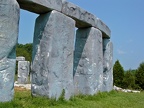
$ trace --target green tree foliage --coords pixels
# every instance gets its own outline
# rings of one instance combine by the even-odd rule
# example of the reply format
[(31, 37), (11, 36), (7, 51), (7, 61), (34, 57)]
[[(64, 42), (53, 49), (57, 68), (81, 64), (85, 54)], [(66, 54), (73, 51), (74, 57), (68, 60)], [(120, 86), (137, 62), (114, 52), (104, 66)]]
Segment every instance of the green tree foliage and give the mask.
[(114, 65), (113, 70), (114, 84), (115, 85), (121, 87), (122, 87), (123, 83), (124, 74), (124, 70), (119, 61), (120, 60), (117, 60)]
[(135, 73), (134, 75), (133, 71), (130, 70), (126, 71), (126, 72), (123, 79), (123, 88), (128, 89), (126, 88), (131, 89), (135, 88)]
[(30, 57), (32, 57), (32, 44), (30, 43), (24, 45), (25, 50), (29, 53)]
[(144, 90), (144, 62), (142, 63), (141, 63), (137, 70), (135, 75), (136, 79), (136, 84), (140, 87), (142, 87), (140, 88)]
[(16, 56), (24, 56), (26, 60), (31, 62), (32, 58), (32, 45), (33, 44), (29, 43), (24, 45), (22, 44), (17, 44), (16, 51)]

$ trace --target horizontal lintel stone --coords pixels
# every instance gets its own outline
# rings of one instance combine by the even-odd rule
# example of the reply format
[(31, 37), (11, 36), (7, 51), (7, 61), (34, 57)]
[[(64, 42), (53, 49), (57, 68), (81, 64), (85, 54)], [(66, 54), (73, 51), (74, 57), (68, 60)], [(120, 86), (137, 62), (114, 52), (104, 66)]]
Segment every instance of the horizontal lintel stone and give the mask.
[(47, 13), (48, 12), (52, 10), (54, 10), (61, 11), (62, 5), (62, 0), (17, 0), (20, 6), (20, 8), (25, 10), (39, 14)]
[(62, 13), (66, 14), (67, 16), (71, 17), (76, 20), (76, 27), (81, 28), (85, 27), (89, 27), (94, 26), (97, 22), (96, 17), (92, 14), (86, 11), (74, 4), (66, 1), (64, 1), (63, 4), (62, 9)]
[(81, 28), (90, 27), (94, 27), (100, 30), (101, 32), (102, 30), (103, 37), (106, 38), (110, 38), (111, 32), (109, 28), (98, 18), (92, 14), (86, 11), (74, 4), (66, 1), (63, 1), (62, 12), (64, 14), (74, 19), (75, 21), (76, 19), (76, 27)]
[(76, 27), (81, 28), (90, 27), (94, 27), (100, 30), (101, 32), (102, 30), (103, 38), (110, 38), (111, 34), (111, 32), (108, 26), (105, 24), (98, 18), (92, 14), (88, 12), (74, 4), (66, 1), (67, 0), (17, 0), (20, 5), (21, 9), (27, 10), (31, 12), (38, 13), (36, 14), (41, 14), (46, 13), (50, 11), (55, 10), (59, 11), (68, 16), (72, 18), (76, 21)]
[(110, 38), (111, 34), (111, 31), (107, 25), (98, 18), (97, 19), (97, 23), (94, 27), (98, 28), (102, 33), (103, 37), (106, 38)]

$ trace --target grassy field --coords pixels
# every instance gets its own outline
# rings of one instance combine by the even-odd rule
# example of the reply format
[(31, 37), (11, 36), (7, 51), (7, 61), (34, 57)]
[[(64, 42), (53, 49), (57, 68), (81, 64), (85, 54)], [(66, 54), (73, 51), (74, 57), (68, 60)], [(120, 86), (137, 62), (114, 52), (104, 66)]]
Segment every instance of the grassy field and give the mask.
[(58, 100), (60, 101), (55, 101), (54, 99), (38, 98), (31, 97), (31, 92), (26, 90), (16, 89), (15, 92), (15, 96), (13, 101), (4, 103), (0, 103), (0, 108), (144, 108), (144, 92), (138, 93), (124, 93), (120, 92), (112, 91), (109, 93), (103, 92), (105, 93), (98, 93), (97, 95), (91, 96), (86, 96), (80, 95), (76, 97), (71, 98), (70, 101), (65, 101), (62, 97)]

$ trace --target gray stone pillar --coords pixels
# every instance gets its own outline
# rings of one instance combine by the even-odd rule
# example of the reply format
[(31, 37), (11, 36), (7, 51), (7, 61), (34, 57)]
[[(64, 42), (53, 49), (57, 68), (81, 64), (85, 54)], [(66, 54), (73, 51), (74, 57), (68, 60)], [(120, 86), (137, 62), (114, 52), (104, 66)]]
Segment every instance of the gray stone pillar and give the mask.
[(18, 33), (19, 17), (19, 13), (20, 9), (18, 4), (16, 0), (0, 0), (0, 102), (4, 102), (9, 101), (13, 99), (14, 89), (14, 84), (15, 68), (16, 56), (15, 51), (15, 47), (17, 43)]
[(100, 90), (102, 89), (103, 79), (103, 59), (102, 42), (102, 33), (97, 29), (92, 27), (90, 28), (82, 28), (77, 30), (76, 37), (75, 49), (74, 56), (74, 78), (75, 94), (80, 94), (78, 93), (86, 94), (90, 94), (92, 95), (96, 93)]
[(18, 64), (18, 83), (21, 84), (27, 84), (29, 80), (28, 79), (29, 72), (30, 66), (30, 62), (28, 61), (19, 61)]
[(52, 12), (45, 14), (40, 15), (36, 20), (35, 31), (34, 36), (33, 55), (32, 76), (32, 95), (35, 96), (39, 95), (41, 96), (45, 96), (50, 98), (54, 98), (58, 99), (64, 88), (65, 92), (65, 98), (68, 100), (73, 93), (73, 57), (74, 43), (75, 25), (75, 21), (72, 19), (56, 11), (52, 11)]
[(104, 57), (103, 64), (104, 68), (103, 69), (103, 91), (108, 91), (108, 92), (112, 90), (113, 88), (113, 46), (112, 41), (111, 43), (109, 39), (103, 39), (103, 53)]

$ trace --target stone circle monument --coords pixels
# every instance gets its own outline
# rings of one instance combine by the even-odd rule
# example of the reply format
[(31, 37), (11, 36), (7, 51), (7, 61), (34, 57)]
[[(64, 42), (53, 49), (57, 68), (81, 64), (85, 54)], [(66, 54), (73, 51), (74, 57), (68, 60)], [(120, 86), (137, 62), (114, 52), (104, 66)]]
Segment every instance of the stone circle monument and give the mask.
[[(39, 14), (38, 18), (36, 19), (33, 44), (33, 49), (32, 74), (32, 83), (31, 88), (33, 96), (44, 96), (50, 98), (59, 98), (63, 90), (65, 91), (65, 99), (69, 99), (71, 96), (79, 94), (89, 94), (93, 95), (99, 91), (108, 91), (112, 90), (113, 86), (112, 58), (113, 56), (113, 47), (112, 42), (110, 42), (111, 31), (101, 20), (92, 14), (69, 2), (65, 0), (0, 0), (0, 102), (12, 101), (14, 93), (14, 82), (15, 68), (16, 58), (15, 47), (17, 43), (18, 35), (19, 20), (19, 16), (20, 8), (31, 12)], [(76, 32), (76, 39), (75, 36), (75, 27), (79, 28)]]

